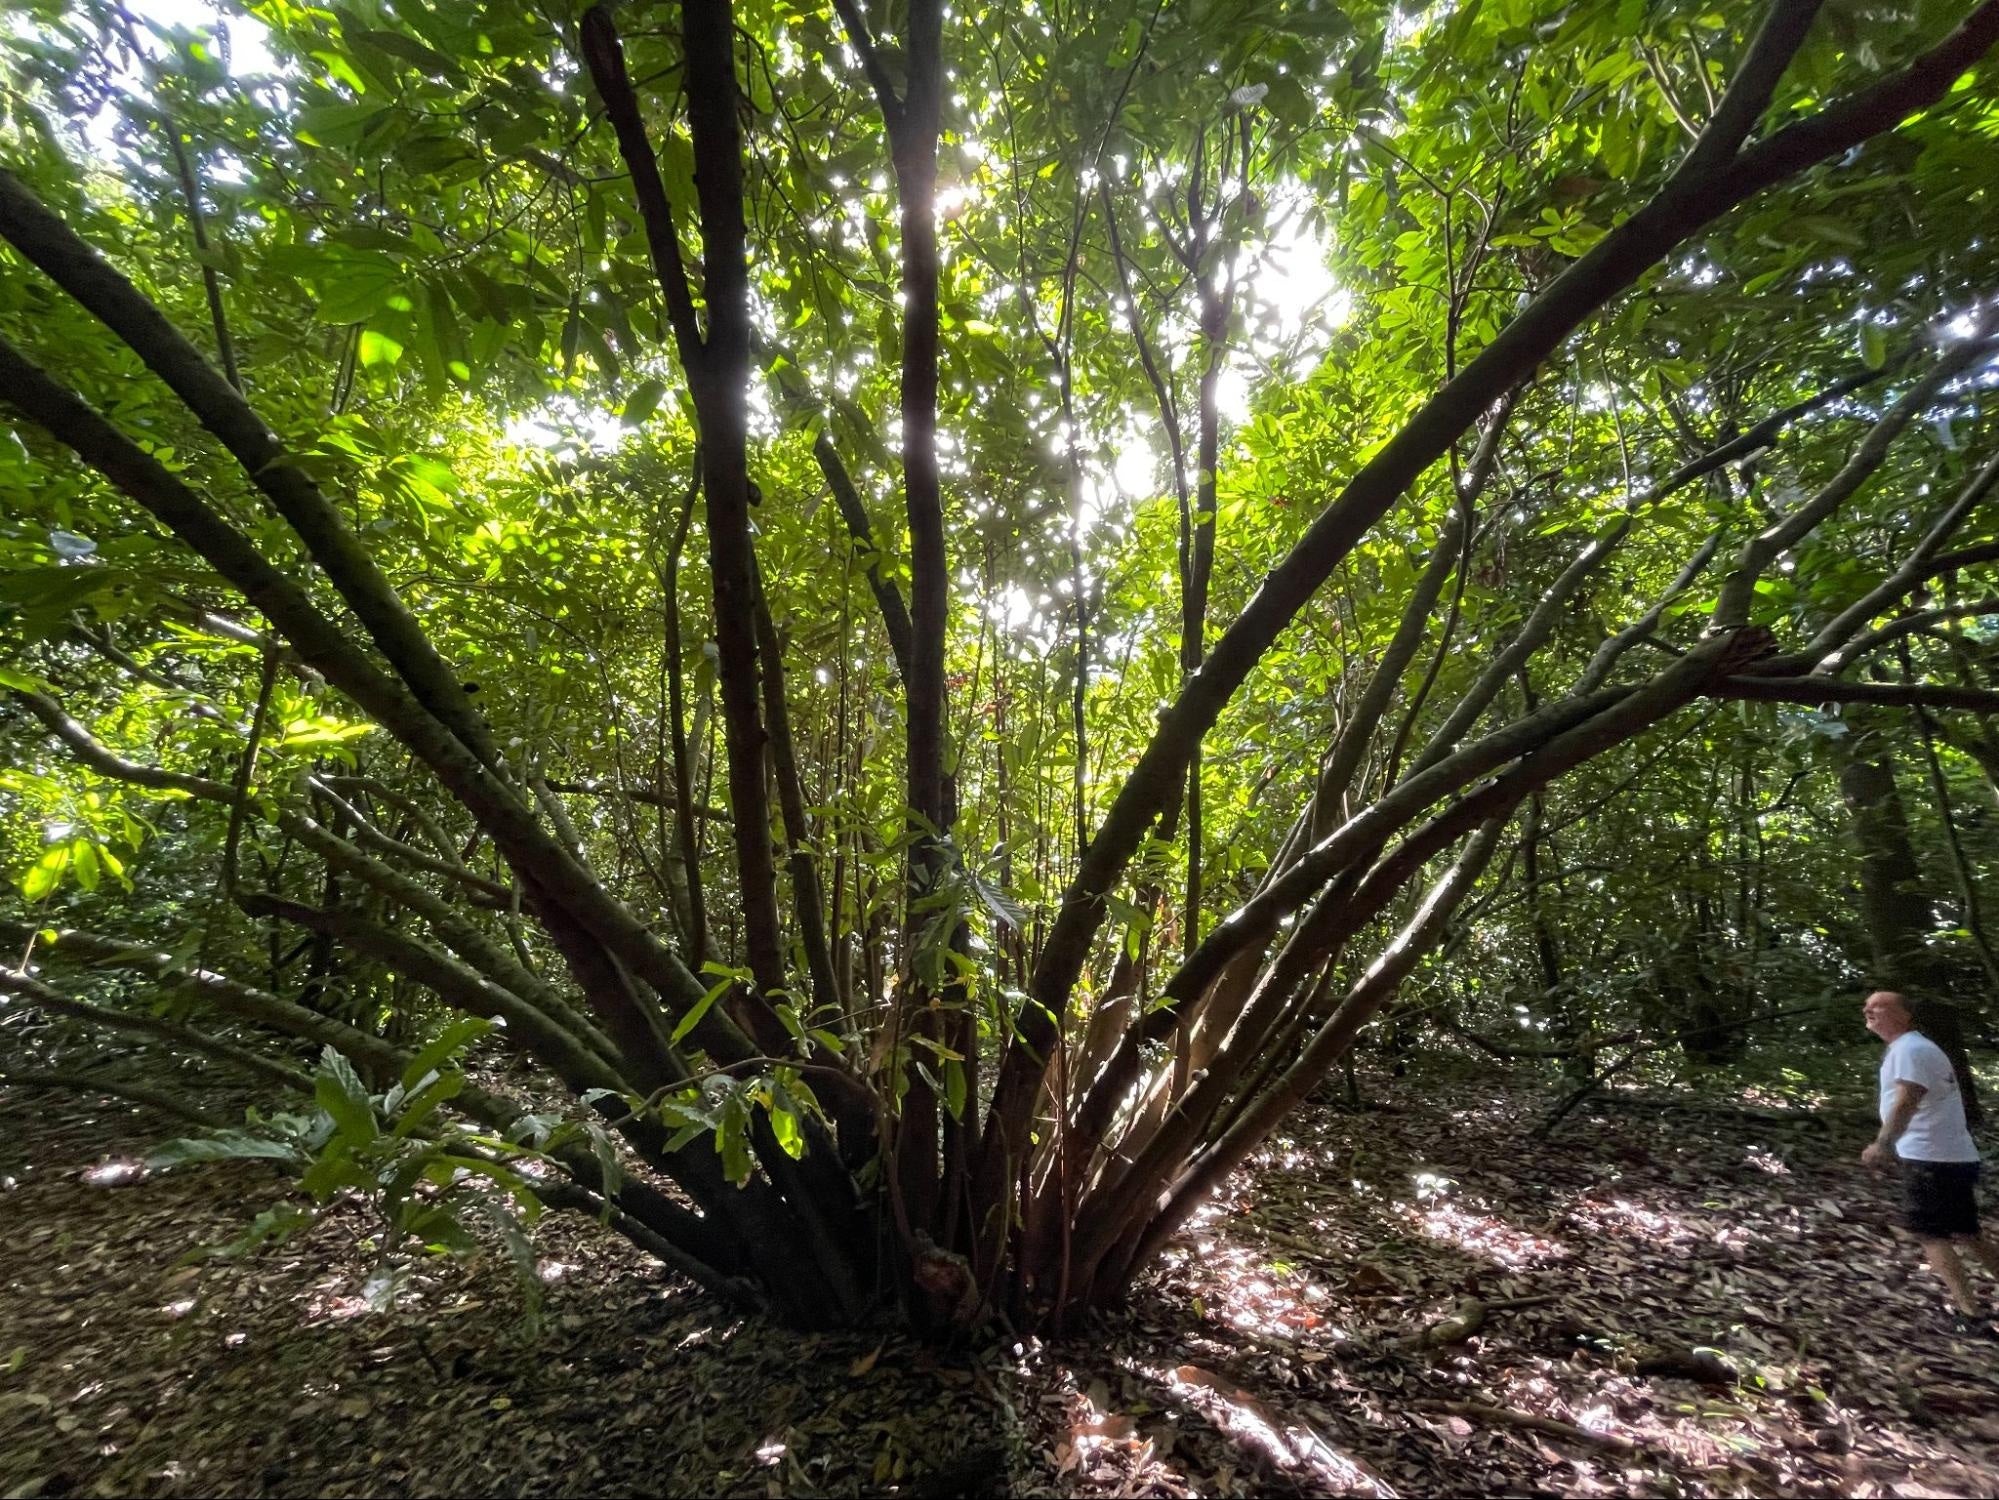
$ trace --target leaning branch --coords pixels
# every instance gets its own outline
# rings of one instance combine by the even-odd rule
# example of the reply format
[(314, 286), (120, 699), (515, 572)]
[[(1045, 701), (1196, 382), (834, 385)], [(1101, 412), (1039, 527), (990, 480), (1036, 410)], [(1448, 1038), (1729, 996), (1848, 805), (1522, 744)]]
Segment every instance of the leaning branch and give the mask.
[(1711, 615), (1715, 629), (1734, 629), (1747, 621), (1755, 595), (1755, 586), (1769, 566), (1832, 515), (1866, 483), (1884, 463), (1895, 441), (1913, 420), (1924, 413), (1944, 388), (1987, 352), (1994, 329), (1999, 327), (1999, 304), (1985, 311), (1972, 334), (1935, 362), (1929, 370), (1882, 414), (1861, 440), (1840, 470), (1817, 492), (1745, 543), (1734, 567), (1723, 584)]
[(30, 1089), (54, 1089), (106, 1095), (126, 1099), (207, 1129), (222, 1129), (228, 1122), (221, 1117), (201, 1109), (172, 1094), (128, 1081), (103, 1077), (93, 1073), (66, 1071), (16, 1070), (0, 1074), (0, 1086)]
[(1887, 706), (1961, 710), (1978, 713), (1999, 713), (1999, 691), (1932, 683), (1851, 682), (1829, 677), (1813, 675), (1793, 677), (1730, 676), (1706, 688), (1706, 695), (1720, 699), (1789, 702), (1813, 705), (1861, 703)]
[(584, 61), (614, 130), (621, 155), (629, 172), (655, 272), (664, 296), (683, 366), (691, 372), (701, 367), (705, 349), (673, 211), (627, 70), (622, 44), (605, 4), (596, 4), (584, 14), (579, 34)]
[[(1417, 476), (1435, 462), (1498, 396), (1544, 361), (1568, 335), (1676, 246), (1754, 194), (1893, 127), (1938, 99), (1999, 37), (1999, 0), (1987, 0), (1950, 36), (1892, 76), (1773, 136), (1717, 167), (1718, 147), (1696, 146), (1655, 197), (1573, 263), (1450, 381), (1357, 474), (1268, 578), (1173, 705), (1119, 793), (1065, 893), (994, 1092), (980, 1185), (988, 1189), (1005, 1175), (1010, 1157), (1021, 1150), (1058, 1024), (1107, 909), (1105, 900), (1178, 782), (1206, 730), (1305, 603)], [(1742, 119), (1760, 117), (1817, 4), (1776, 5), (1716, 117), (1716, 140), (1735, 150)]]
[(1580, 553), (1544, 593), (1514, 636), (1492, 659), (1456, 705), (1413, 768), (1420, 771), (1449, 750), (1478, 721), (1507, 681), (1515, 677), (1556, 627), (1568, 602), (1620, 547), (1639, 517), (1687, 486), (1770, 447), (1790, 423), (1880, 378), (1884, 371), (1862, 371), (1838, 381), (1818, 393), (1768, 417), (1740, 435), (1691, 460), (1643, 492), (1628, 496), (1614, 524)]
[(1995, 453), (1944, 510), (1905, 560), (1882, 582), (1846, 608), (1814, 637), (1805, 649), (1807, 655), (1835, 667), (1849, 657), (1844, 644), (1868, 622), (1933, 574), (1934, 561), (1942, 548), (1999, 483), (1999, 451)]
[(11, 173), (0, 168), (0, 235), (109, 329), (175, 393), (206, 430), (222, 443), (298, 536), (385, 657), (419, 702), (489, 769), (497, 771), (502, 761), (486, 724), (458, 679), (361, 541), (260, 416), (154, 304)]
[[(299, 584), (272, 565), (246, 537), (100, 414), (0, 337), (0, 399), (56, 438), (171, 530), (249, 599), (298, 650), (300, 657), (417, 755), (493, 838), (527, 884), (535, 913), (547, 927), (574, 926), (567, 940), (572, 951), (586, 940), (615, 956), (669, 1005), (683, 1011), (699, 1002), (705, 989), (680, 959), (541, 826), (533, 811), (399, 682), (385, 674), (312, 603)], [(700, 1042), (724, 1062), (751, 1052), (738, 1033)], [(702, 1030), (735, 1030), (712, 1011), (702, 1020)]]
[(260, 1053), (159, 1016), (110, 1008), (71, 998), (26, 973), (0, 968), (0, 993), (10, 994), (46, 1013), (60, 1015), (98, 1027), (150, 1035), (231, 1064), (250, 1074), (291, 1087), (310, 1090), (311, 1080), (303, 1071)]
[(882, 567), (880, 551), (865, 507), (851, 477), (830, 436), (824, 430), (816, 437), (813, 451), (843, 519), (863, 557), (867, 580), (878, 604), (900, 681), (908, 683), (912, 656), (912, 630), (909, 611), (897, 586)]
[(874, 38), (855, 0), (834, 0), (834, 6), (847, 31), (849, 43), (858, 56), (891, 133), (900, 129), (904, 106)]

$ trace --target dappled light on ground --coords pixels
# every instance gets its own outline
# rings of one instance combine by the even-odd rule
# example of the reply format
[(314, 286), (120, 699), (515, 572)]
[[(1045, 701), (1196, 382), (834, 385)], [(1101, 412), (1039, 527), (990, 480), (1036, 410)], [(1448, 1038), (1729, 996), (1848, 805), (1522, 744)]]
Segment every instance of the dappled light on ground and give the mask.
[(1441, 1204), (1426, 1208), (1406, 1206), (1400, 1211), (1428, 1236), (1508, 1270), (1517, 1270), (1562, 1260), (1571, 1252), (1564, 1243), (1520, 1230), (1493, 1215), (1475, 1212), (1455, 1205)]
[[(1707, 1236), (1678, 1215), (1660, 1211), (1623, 1198), (1605, 1201), (1579, 1200), (1567, 1211), (1571, 1220), (1598, 1234), (1621, 1234), (1638, 1236), (1654, 1246), (1685, 1247)], [(1740, 1229), (1715, 1236), (1716, 1243), (1727, 1243), (1731, 1234), (1738, 1243), (1744, 1236)]]
[(1790, 1169), (1779, 1157), (1759, 1146), (1753, 1145), (1745, 1149), (1745, 1159), (1750, 1166), (1773, 1175), (1784, 1176), (1790, 1175)]
[(81, 1179), (93, 1187), (113, 1187), (122, 1186), (142, 1179), (146, 1173), (143, 1163), (132, 1159), (112, 1159), (100, 1163), (84, 1171)]
[(1937, 1288), (1885, 1231), (1890, 1184), (1852, 1169), (1860, 1127), (1807, 1130), (1718, 1114), (1698, 1128), (1623, 1109), (1581, 1110), (1552, 1143), (1528, 1138), (1547, 1098), (1491, 1079), (1376, 1084), (1378, 1108), (1356, 1114), (1311, 1106), (1268, 1166), (1239, 1175), (1193, 1221), (1128, 1311), (1049, 1342), (1008, 1334), (968, 1350), (932, 1350), (887, 1327), (809, 1337), (735, 1316), (679, 1286), (587, 1220), (549, 1214), (534, 1236), (541, 1322), (529, 1331), (519, 1281), (504, 1261), (400, 1263), (400, 1301), (386, 1312), (368, 1294), (385, 1269), (361, 1216), (332, 1215), (296, 1242), (246, 1257), (182, 1262), (187, 1251), (231, 1239), (284, 1192), (283, 1180), (253, 1163), (97, 1185), (87, 1174), (145, 1149), (138, 1117), (9, 1114), (0, 1138), (1, 1215), (21, 1248), (0, 1291), (0, 1362), (19, 1361), (0, 1389), (0, 1482), (26, 1493), (698, 1493), (733, 1495), (956, 1493), (1000, 1480), (1016, 1495), (1103, 1497), (1551, 1492), (1578, 1495), (1983, 1495), (1999, 1484), (1997, 1351), (1933, 1333)]

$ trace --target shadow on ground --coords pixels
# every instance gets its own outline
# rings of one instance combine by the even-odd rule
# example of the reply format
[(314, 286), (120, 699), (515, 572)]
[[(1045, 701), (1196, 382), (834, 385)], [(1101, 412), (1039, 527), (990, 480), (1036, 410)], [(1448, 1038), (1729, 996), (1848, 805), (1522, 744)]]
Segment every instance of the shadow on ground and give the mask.
[(1886, 1231), (1892, 1184), (1857, 1171), (1861, 1127), (1604, 1105), (1544, 1144), (1528, 1136), (1546, 1095), (1493, 1077), (1396, 1081), (1362, 1114), (1317, 1105), (1233, 1182), (1126, 1313), (1065, 1338), (942, 1355), (885, 1330), (809, 1337), (729, 1318), (585, 1220), (551, 1215), (536, 1232), (545, 1305), (539, 1330), (527, 1328), (520, 1284), (504, 1261), (420, 1267), (394, 1313), (372, 1312), (361, 1290), (379, 1259), (363, 1214), (337, 1212), (285, 1246), (237, 1260), (185, 1260), (282, 1198), (285, 1183), (255, 1163), (150, 1178), (128, 1164), (167, 1128), (141, 1111), (0, 1096), (0, 1494), (986, 1494), (1061, 1495), (1401, 1494), (1495, 1489), (1590, 1494), (1991, 1494), (1999, 1487), (1999, 1344), (1973, 1345), (1936, 1332), (1937, 1291)]

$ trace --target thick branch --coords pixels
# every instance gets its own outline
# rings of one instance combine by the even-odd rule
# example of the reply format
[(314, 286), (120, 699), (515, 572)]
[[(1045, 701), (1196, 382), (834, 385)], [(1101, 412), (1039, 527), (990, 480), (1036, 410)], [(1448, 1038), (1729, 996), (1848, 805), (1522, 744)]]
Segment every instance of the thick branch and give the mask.
[(422, 704), (488, 768), (497, 770), (502, 763), (489, 731), (460, 682), (358, 538), (257, 413), (155, 305), (33, 195), (13, 174), (0, 168), (0, 235), (120, 338), (175, 393), (200, 422), (226, 448), (294, 530), (384, 656)]
[(663, 292), (684, 369), (694, 372), (702, 365), (704, 342), (679, 241), (675, 218), (628, 73), (623, 48), (606, 4), (599, 3), (584, 14), (579, 31), (583, 58), (615, 133), (621, 155), (630, 175), (655, 274)]
[(438, 995), (453, 1007), (475, 1017), (503, 1019), (508, 1037), (544, 1063), (576, 1091), (599, 1087), (617, 1089), (624, 1083), (619, 1074), (583, 1042), (516, 995), (422, 941), (349, 912), (314, 908), (270, 894), (246, 892), (238, 899), (253, 915), (270, 916), (328, 936), (355, 952), (366, 954)]
[(1359, 980), (1297, 1061), (1235, 1119), (1228, 1130), (1181, 1176), (1119, 1270), (1120, 1274), (1144, 1267), (1201, 1201), (1323, 1077), (1379, 1007), (1392, 997), (1416, 962), (1433, 946), (1453, 910), (1476, 881), (1494, 849), (1505, 818), (1494, 815), (1447, 872), (1430, 888), (1413, 916)]
[[(1358, 473), (1266, 581), (1171, 708), (1108, 813), (1069, 889), (1050, 935), (994, 1094), (982, 1188), (1005, 1178), (1007, 1157), (1020, 1149), (1057, 1025), (1106, 909), (1104, 901), (1224, 705), (1327, 576), (1424, 469), (1437, 460), (1499, 395), (1539, 365), (1576, 327), (1629, 286), (1671, 249), (1753, 194), (1892, 127), (1935, 100), (1999, 37), (1999, 0), (1987, 0), (1954, 34), (1891, 78), (1769, 138), (1725, 170), (1715, 170), (1713, 154), (1697, 146), (1655, 197), (1573, 263), (1422, 408)], [(1757, 116), (1802, 31), (1794, 22), (1817, 6), (1778, 4), (1716, 120), (1724, 140), (1752, 105)]]

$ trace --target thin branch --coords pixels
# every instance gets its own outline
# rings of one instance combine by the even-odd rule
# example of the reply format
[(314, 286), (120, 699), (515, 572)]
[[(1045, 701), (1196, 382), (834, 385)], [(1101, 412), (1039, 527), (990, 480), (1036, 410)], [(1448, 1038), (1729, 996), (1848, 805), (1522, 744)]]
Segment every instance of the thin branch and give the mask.
[(60, 1071), (16, 1070), (0, 1074), (0, 1088), (55, 1089), (98, 1094), (127, 1099), (206, 1129), (225, 1129), (229, 1122), (222, 1117), (199, 1108), (172, 1094), (140, 1084), (87, 1073)]
[(1789, 702), (1818, 706), (1838, 703), (1866, 703), (1888, 706), (1962, 710), (1979, 713), (1999, 713), (1999, 691), (1932, 683), (1853, 682), (1825, 676), (1812, 675), (1792, 677), (1731, 676), (1720, 679), (1704, 690), (1706, 696), (1724, 699)]
[(45, 1012), (66, 1016), (96, 1026), (151, 1035), (232, 1064), (251, 1074), (291, 1087), (309, 1090), (313, 1084), (308, 1075), (293, 1066), (190, 1027), (147, 1013), (114, 1009), (71, 998), (26, 973), (0, 968), (0, 993), (11, 994)]

